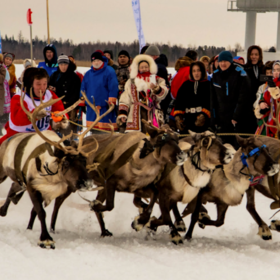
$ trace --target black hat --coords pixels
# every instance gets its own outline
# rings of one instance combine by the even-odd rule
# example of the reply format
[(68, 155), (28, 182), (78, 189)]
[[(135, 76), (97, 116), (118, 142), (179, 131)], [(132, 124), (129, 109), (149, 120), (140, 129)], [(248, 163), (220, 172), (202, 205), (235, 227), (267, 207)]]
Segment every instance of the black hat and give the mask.
[(121, 50), (118, 55), (118, 57), (122, 55), (124, 55), (128, 57), (130, 60), (130, 56), (129, 53), (125, 50)]
[(104, 53), (105, 54), (106, 53), (110, 54), (112, 60), (113, 58), (113, 52), (110, 50), (104, 50), (103, 54)]
[(91, 61), (93, 61), (97, 59), (101, 60), (102, 62), (103, 60), (103, 58), (101, 53), (99, 52), (94, 52), (91, 56)]

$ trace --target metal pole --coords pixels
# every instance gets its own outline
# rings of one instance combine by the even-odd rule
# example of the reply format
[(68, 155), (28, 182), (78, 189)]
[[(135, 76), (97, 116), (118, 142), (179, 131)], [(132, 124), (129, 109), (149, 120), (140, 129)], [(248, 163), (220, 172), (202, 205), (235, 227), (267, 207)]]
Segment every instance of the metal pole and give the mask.
[(33, 64), (33, 49), (32, 34), (32, 25), (30, 25), (30, 45), (31, 59), (31, 67)]
[(246, 13), (246, 25), (245, 42), (245, 50), (247, 50), (250, 46), (255, 44), (256, 30), (256, 23), (257, 13), (253, 11), (250, 11)]
[(46, 0), (46, 4), (47, 14), (47, 26), (48, 40), (48, 44), (50, 44), (50, 38), (49, 23), (49, 13), (48, 0)]

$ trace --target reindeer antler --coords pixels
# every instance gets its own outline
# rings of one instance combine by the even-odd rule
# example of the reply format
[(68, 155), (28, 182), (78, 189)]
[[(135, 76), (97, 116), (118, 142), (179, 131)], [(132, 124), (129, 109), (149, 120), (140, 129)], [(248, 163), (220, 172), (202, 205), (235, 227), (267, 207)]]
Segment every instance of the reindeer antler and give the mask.
[(168, 131), (165, 129), (161, 129), (153, 125), (152, 124), (152, 123), (147, 121), (144, 119), (142, 119), (142, 122), (148, 126), (149, 126), (157, 130), (158, 132), (159, 133), (163, 133)]

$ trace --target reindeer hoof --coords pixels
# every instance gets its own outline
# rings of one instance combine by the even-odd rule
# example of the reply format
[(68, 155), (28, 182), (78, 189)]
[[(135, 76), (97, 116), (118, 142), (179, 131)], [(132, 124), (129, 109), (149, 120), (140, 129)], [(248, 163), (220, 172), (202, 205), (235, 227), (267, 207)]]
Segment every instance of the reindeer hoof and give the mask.
[(179, 220), (181, 221), (175, 221), (174, 225), (175, 225), (176, 230), (180, 232), (186, 232), (186, 228), (185, 224), (183, 220)]
[(55, 242), (51, 240), (45, 240), (43, 241), (39, 240), (38, 242), (38, 246), (39, 246), (44, 249), (50, 247), (48, 248), (55, 249)]
[(264, 226), (259, 228), (258, 236), (259, 234), (262, 239), (268, 241), (266, 240), (270, 240), (272, 239), (272, 235), (270, 230), (267, 225)]
[(176, 245), (183, 244), (183, 240), (179, 233), (177, 232), (172, 232), (171, 231), (170, 236), (172, 243)]
[(206, 221), (211, 219), (209, 215), (205, 212), (200, 212), (199, 215), (198, 224), (200, 228), (205, 229), (205, 225)]
[(114, 235), (106, 229), (106, 230), (102, 232), (100, 237), (104, 238), (105, 237), (110, 237)]
[(269, 227), (272, 231), (273, 230), (280, 232), (280, 220), (273, 220), (272, 219), (271, 224)]
[(0, 216), (5, 217), (7, 214), (7, 209), (2, 207), (0, 209)]

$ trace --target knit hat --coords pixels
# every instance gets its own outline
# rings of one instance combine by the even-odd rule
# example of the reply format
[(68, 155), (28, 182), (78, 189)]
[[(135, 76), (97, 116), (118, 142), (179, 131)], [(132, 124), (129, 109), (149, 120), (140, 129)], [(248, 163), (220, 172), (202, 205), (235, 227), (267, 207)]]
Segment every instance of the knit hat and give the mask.
[(129, 53), (125, 50), (121, 50), (118, 55), (118, 57), (122, 55), (124, 55), (128, 57), (130, 60), (130, 56)]
[(145, 53), (146, 55), (155, 56), (159, 56), (160, 54), (159, 48), (157, 46), (153, 45), (149, 46)]
[(69, 59), (67, 55), (61, 54), (58, 58), (57, 62), (59, 63), (57, 64), (66, 63), (64, 64), (69, 64), (70, 63)]
[(97, 59), (101, 60), (102, 62), (103, 60), (102, 54), (98, 51), (94, 52), (91, 56), (91, 61), (93, 61)]
[(30, 60), (26, 60), (24, 64), (24, 66), (25, 70), (28, 66), (31, 66), (31, 61)]
[(4, 59), (8, 57), (12, 59), (12, 62), (14, 60), (15, 56), (14, 54), (5, 52), (3, 55), (3, 60), (6, 60)]
[(97, 50), (95, 51), (101, 53), (102, 56), (104, 56), (104, 55), (103, 51), (99, 50)]
[(227, 61), (231, 63), (233, 62), (233, 58), (231, 53), (228, 51), (223, 51), (219, 54), (218, 61), (218, 62), (225, 61)]
[(113, 52), (110, 50), (106, 50), (105, 49), (104, 54), (106, 53), (110, 54), (112, 61), (113, 59)]

